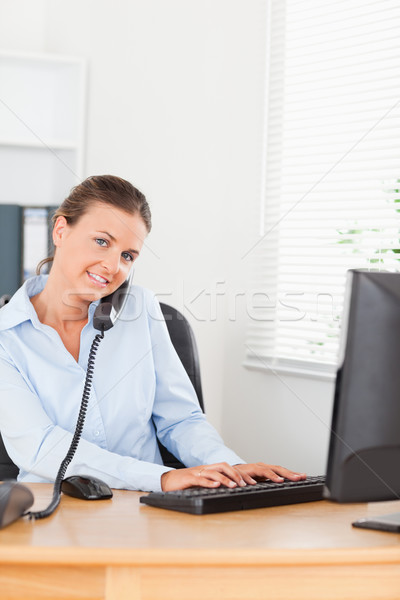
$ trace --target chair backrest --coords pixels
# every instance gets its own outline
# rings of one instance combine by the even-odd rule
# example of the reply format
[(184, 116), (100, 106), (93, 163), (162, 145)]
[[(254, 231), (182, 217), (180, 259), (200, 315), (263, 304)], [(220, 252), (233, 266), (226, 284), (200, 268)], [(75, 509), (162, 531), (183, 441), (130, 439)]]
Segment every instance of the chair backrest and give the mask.
[[(176, 309), (164, 303), (160, 303), (160, 305), (168, 330), (173, 345), (191, 381), (196, 393), (199, 404), (204, 413), (204, 405), (201, 382), (198, 351), (196, 342), (192, 328), (187, 319)], [(158, 443), (163, 461), (165, 465), (173, 468), (182, 468), (185, 466), (159, 442)]]
[(204, 411), (204, 406), (201, 382), (198, 351), (194, 334), (191, 326), (187, 319), (176, 309), (164, 303), (160, 303), (160, 305), (168, 330), (172, 343), (191, 381), (196, 392), (200, 407)]
[[(18, 467), (13, 463), (8, 454), (4, 445), (2, 437), (0, 432), (0, 481), (5, 480), (12, 479), (16, 479), (18, 475), (19, 471)], [(0, 308), (6, 304), (9, 300), (11, 296), (5, 294), (0, 297)]]
[(13, 463), (8, 454), (4, 445), (3, 440), (0, 433), (0, 480), (15, 479), (17, 478), (19, 471), (18, 467)]

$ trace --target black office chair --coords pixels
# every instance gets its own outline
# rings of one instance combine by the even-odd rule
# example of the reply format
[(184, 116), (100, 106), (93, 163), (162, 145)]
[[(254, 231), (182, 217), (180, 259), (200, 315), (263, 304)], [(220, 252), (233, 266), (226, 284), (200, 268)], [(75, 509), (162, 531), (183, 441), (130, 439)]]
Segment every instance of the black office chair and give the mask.
[(7, 452), (0, 434), (0, 480), (15, 479), (17, 478), (19, 471), (18, 467), (12, 462)]
[(204, 405), (201, 382), (198, 351), (196, 341), (191, 326), (185, 317), (176, 309), (164, 303), (160, 303), (160, 305), (168, 330), (172, 343), (194, 387), (201, 408), (204, 413)]
[[(192, 328), (186, 318), (177, 309), (160, 302), (161, 309), (166, 322), (171, 340), (180, 359), (191, 381), (196, 392), (200, 407), (204, 412), (204, 407), (201, 383), (198, 352), (196, 343)], [(7, 452), (0, 434), (0, 480), (11, 479), (16, 479), (19, 472), (18, 468), (11, 460)], [(182, 468), (184, 465), (179, 461), (159, 442), (160, 452), (165, 465), (175, 468)]]
[[(191, 381), (197, 396), (201, 408), (204, 413), (204, 405), (201, 382), (198, 352), (195, 338), (191, 326), (185, 317), (176, 309), (164, 303), (160, 303), (160, 305), (168, 330), (173, 345)], [(181, 468), (185, 466), (178, 460), (159, 442), (159, 446), (164, 465), (174, 468)]]

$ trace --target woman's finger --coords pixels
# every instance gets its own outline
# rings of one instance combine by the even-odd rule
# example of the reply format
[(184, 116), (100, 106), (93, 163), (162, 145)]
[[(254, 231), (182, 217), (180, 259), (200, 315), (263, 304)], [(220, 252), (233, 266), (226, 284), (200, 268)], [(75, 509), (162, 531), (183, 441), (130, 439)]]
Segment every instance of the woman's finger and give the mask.
[[(297, 473), (283, 467), (275, 465), (268, 465), (264, 463), (256, 463), (250, 464), (237, 465), (236, 467), (241, 473), (244, 479), (245, 478), (245, 474), (252, 477), (265, 478), (275, 482), (282, 482), (284, 478), (294, 481), (298, 481), (306, 478), (305, 473)], [(244, 480), (248, 483), (247, 479)]]
[(220, 463), (218, 464), (205, 466), (200, 468), (198, 475), (201, 479), (210, 479), (228, 487), (244, 486), (245, 482), (240, 472), (226, 463)]
[(243, 481), (241, 473), (234, 467), (233, 467), (227, 463), (217, 463), (210, 465), (205, 465), (202, 469), (202, 475), (207, 476), (209, 472), (218, 473), (225, 477), (224, 481), (224, 485), (226, 485), (226, 481), (229, 480), (239, 485), (243, 485)]
[(286, 468), (279, 466), (272, 466), (273, 471), (278, 474), (278, 475), (287, 479), (296, 481), (297, 480), (303, 479), (307, 478), (305, 473), (300, 473), (294, 472)]
[(257, 481), (248, 473), (244, 471), (239, 471), (244, 481), (247, 485), (253, 485), (257, 483)]

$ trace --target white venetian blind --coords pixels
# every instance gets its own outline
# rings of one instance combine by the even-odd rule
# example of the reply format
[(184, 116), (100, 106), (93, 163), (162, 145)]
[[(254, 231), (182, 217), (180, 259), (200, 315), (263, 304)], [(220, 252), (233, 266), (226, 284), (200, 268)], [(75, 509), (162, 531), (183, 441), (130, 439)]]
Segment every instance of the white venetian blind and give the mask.
[(264, 233), (252, 251), (254, 282), (247, 348), (247, 362), (291, 369), (333, 371), (336, 363), (346, 270), (353, 268), (398, 270), (400, 253), (400, 1), (392, 0), (271, 0), (270, 54), (265, 177)]

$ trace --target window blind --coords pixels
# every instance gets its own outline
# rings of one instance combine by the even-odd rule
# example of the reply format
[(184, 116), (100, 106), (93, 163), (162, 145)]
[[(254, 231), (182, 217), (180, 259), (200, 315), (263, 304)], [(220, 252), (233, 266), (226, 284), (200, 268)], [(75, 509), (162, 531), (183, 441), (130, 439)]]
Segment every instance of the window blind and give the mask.
[(265, 179), (265, 195), (263, 205), (263, 233), (251, 253), (253, 268), (253, 285), (249, 310), (250, 318), (246, 348), (247, 364), (311, 372), (334, 372), (337, 360), (340, 324), (347, 270), (353, 268), (398, 270), (400, 258), (400, 47), (398, 40), (400, 21), (400, 2), (392, 0), (271, 0)]

